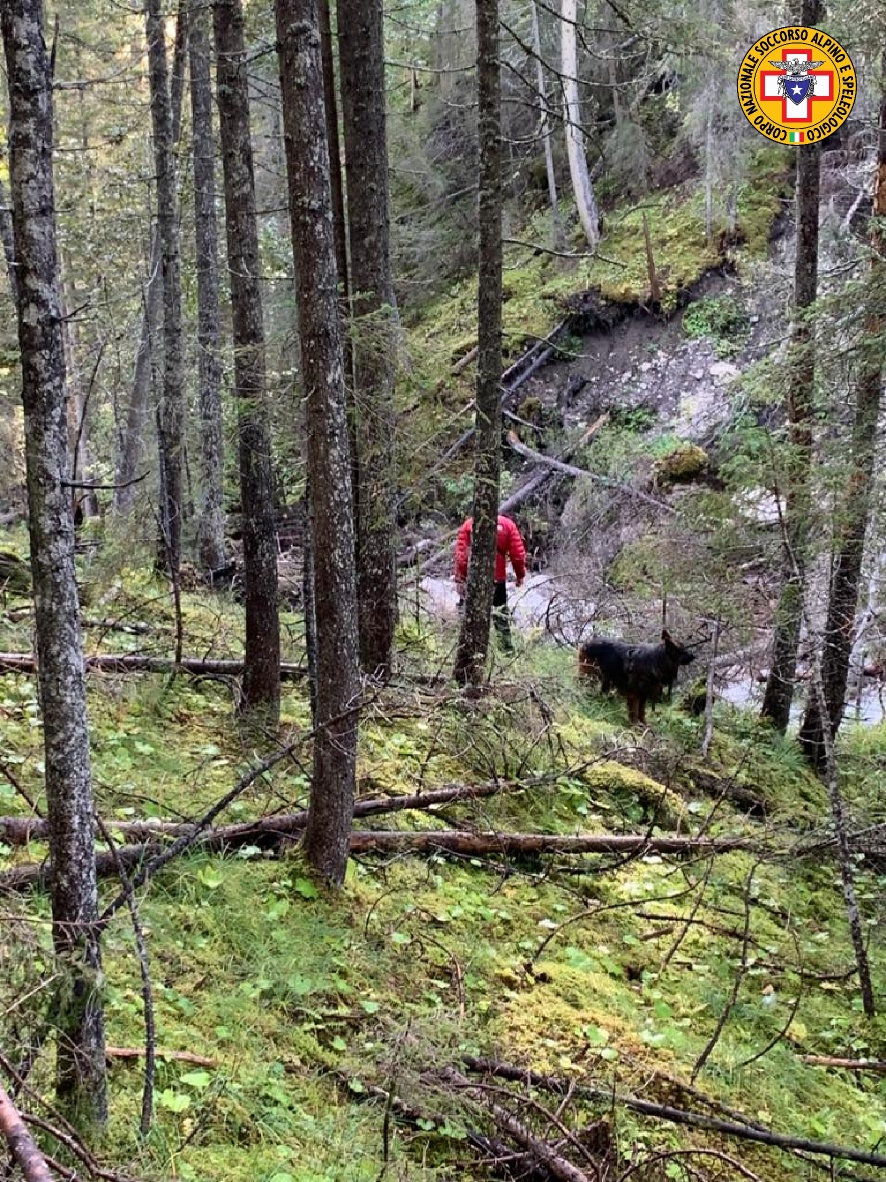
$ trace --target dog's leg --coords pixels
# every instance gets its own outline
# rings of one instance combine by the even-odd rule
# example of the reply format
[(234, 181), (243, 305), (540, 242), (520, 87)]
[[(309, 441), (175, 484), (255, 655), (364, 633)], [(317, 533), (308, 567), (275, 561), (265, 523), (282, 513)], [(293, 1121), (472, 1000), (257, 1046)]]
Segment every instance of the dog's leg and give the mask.
[(637, 700), (638, 720), (641, 724), (645, 725), (645, 711), (646, 699), (640, 696)]

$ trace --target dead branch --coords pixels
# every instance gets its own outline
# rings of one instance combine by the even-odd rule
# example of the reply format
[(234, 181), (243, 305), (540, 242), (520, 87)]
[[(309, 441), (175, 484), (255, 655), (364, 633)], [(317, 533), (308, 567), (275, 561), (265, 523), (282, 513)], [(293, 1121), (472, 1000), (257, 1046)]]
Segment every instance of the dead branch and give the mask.
[(18, 1164), (27, 1182), (54, 1182), (46, 1161), (5, 1089), (0, 1086), (0, 1129), (7, 1143), (10, 1153)]
[(458, 1071), (450, 1067), (441, 1072), (444, 1081), (486, 1107), (499, 1127), (510, 1135), (514, 1141), (546, 1167), (552, 1176), (564, 1182), (589, 1182), (588, 1175), (560, 1155), (549, 1145), (535, 1136), (509, 1111), (493, 1101), (484, 1092)]
[[(138, 655), (97, 654), (85, 658), (86, 670), (118, 673), (135, 672), (172, 673), (179, 671), (201, 674), (238, 676), (243, 673), (243, 661), (222, 659), (204, 659), (184, 657), (178, 665), (173, 659)], [(4, 652), (0, 654), (0, 674), (12, 672), (36, 673), (37, 661), (35, 654)], [(301, 679), (306, 677), (306, 669), (299, 665), (284, 662), (280, 667), (280, 674), (282, 679)]]
[(145, 1061), (140, 1130), (141, 1136), (149, 1134), (152, 1118), (156, 1060), (156, 1026), (147, 945), (138, 909), (138, 903), (129, 878), (119, 856), (119, 852), (106, 826), (97, 818), (99, 829), (115, 864), (131, 917), (142, 985), (143, 1011), (145, 1034), (144, 1054)]
[(473, 361), (478, 357), (479, 348), (476, 344), (463, 356), (451, 366), (451, 374), (455, 376), (460, 373)]
[(630, 1095), (617, 1093), (608, 1088), (593, 1088), (517, 1066), (465, 1055), (462, 1061), (469, 1071), (538, 1087), (559, 1095), (567, 1094), (571, 1088), (577, 1095), (611, 1104), (621, 1104), (633, 1111), (669, 1122), (703, 1129), (789, 1151), (803, 1152), (880, 1167), (886, 1167), (886, 1156), (849, 1147), (771, 1132), (749, 1124), (740, 1124), (704, 1114), (644, 1100)]
[[(178, 1061), (194, 1065), (214, 1068), (218, 1067), (218, 1060), (187, 1051), (166, 1050), (158, 1048), (155, 1053), (158, 1060)], [(106, 1045), (105, 1050), (106, 1057), (120, 1059), (137, 1059), (145, 1056), (145, 1047), (119, 1047)]]
[(627, 496), (652, 506), (659, 510), (673, 515), (677, 515), (677, 510), (671, 505), (629, 485), (600, 476), (586, 469), (544, 455), (522, 443), (513, 431), (509, 431), (507, 435), (508, 443), (515, 452), (537, 464), (546, 466), (565, 475), (587, 479)]
[(809, 1065), (886, 1074), (886, 1060), (863, 1059), (855, 1059), (817, 1055), (802, 1055), (801, 1060)]

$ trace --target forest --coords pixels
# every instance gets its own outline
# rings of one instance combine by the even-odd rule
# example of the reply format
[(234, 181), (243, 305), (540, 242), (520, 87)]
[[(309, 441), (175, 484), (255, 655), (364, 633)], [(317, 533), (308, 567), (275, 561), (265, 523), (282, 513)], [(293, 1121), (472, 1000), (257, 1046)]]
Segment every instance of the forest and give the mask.
[(151, 0), (0, 0), (5, 137), (0, 164), (0, 1137), (6, 1178), (26, 1182), (447, 1182), (872, 1181), (886, 1165), (886, 794), (886, 539), (881, 402), (886, 342), (886, 15), (868, 2), (809, 0), (778, 9), (750, 0)]

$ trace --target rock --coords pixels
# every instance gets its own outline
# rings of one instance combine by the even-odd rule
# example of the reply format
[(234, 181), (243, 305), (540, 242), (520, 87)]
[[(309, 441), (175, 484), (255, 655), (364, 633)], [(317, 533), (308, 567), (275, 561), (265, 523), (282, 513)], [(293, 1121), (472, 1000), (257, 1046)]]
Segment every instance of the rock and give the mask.
[(738, 375), (740, 372), (737, 366), (731, 363), (724, 361), (718, 361), (710, 366), (709, 371), (710, 376), (716, 379), (728, 380)]
[(643, 362), (640, 366), (640, 371), (643, 373), (648, 373), (653, 367), (653, 363), (646, 361), (648, 362)]
[(705, 375), (704, 370), (691, 370), (691, 375), (695, 380), (700, 381), (704, 379)]
[(669, 453), (656, 461), (653, 471), (653, 479), (656, 487), (669, 484), (691, 482), (703, 474), (708, 467), (708, 456), (705, 450), (697, 445), (689, 442), (681, 442)]

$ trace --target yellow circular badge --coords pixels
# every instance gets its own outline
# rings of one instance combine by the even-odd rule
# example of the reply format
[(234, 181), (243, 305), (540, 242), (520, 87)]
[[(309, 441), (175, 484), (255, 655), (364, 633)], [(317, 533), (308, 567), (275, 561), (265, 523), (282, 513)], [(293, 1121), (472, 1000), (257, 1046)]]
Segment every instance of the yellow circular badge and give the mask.
[(759, 38), (745, 56), (740, 66), (737, 85), (739, 102), (746, 117), (755, 129), (767, 138), (779, 143), (800, 145), (818, 142), (839, 128), (849, 116), (856, 96), (857, 84), (854, 68), (847, 52), (833, 37), (811, 27), (799, 26), (776, 29)]

